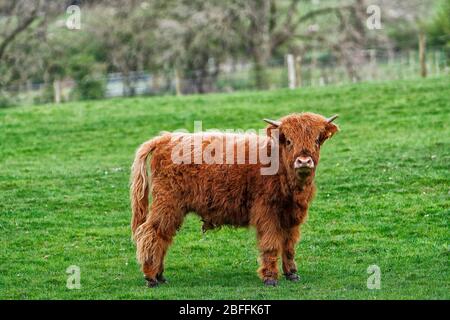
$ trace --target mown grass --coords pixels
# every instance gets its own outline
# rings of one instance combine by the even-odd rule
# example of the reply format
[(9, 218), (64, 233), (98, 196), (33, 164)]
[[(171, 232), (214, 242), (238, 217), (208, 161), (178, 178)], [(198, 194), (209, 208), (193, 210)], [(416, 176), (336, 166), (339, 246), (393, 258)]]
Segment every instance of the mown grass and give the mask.
[[(298, 90), (181, 97), (135, 98), (15, 108), (0, 111), (0, 299), (344, 299), (449, 299), (449, 236), (450, 78), (435, 79)], [(262, 128), (264, 116), (273, 118), (298, 111), (312, 111), (327, 115), (340, 113), (341, 132), (324, 146), (317, 176), (318, 193), (310, 209), (310, 218), (304, 227), (302, 240), (296, 249), (301, 282), (292, 284), (282, 279), (277, 288), (264, 288), (256, 275), (258, 253), (253, 229), (224, 228), (201, 235), (201, 222), (194, 216), (189, 217), (175, 239), (166, 260), (166, 274), (171, 282), (154, 290), (146, 288), (137, 262), (129, 228), (130, 212), (128, 194), (129, 168), (138, 145), (162, 130), (193, 129), (193, 120), (202, 120), (204, 128)], [(81, 290), (66, 289), (66, 267), (77, 264), (81, 269)], [(368, 266), (374, 264), (381, 268), (381, 290), (369, 290), (366, 285)]]

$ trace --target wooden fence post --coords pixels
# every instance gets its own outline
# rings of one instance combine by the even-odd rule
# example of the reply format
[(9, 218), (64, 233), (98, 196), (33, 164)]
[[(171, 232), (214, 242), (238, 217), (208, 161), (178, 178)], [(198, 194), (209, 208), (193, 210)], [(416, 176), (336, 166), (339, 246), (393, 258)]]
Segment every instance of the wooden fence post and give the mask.
[(177, 96), (181, 96), (182, 95), (181, 86), (181, 82), (179, 70), (177, 67), (175, 70), (175, 84), (176, 94)]
[(57, 105), (58, 104), (61, 102), (61, 81), (59, 79), (55, 79), (53, 83), (54, 93), (54, 101)]
[(288, 85), (289, 89), (295, 89), (296, 85), (296, 72), (295, 68), (294, 57), (292, 54), (288, 54), (286, 57), (287, 66), (288, 70)]
[(426, 56), (426, 36), (424, 32), (420, 30), (419, 35), (419, 57), (421, 72), (420, 71), (421, 76), (425, 78), (427, 75)]

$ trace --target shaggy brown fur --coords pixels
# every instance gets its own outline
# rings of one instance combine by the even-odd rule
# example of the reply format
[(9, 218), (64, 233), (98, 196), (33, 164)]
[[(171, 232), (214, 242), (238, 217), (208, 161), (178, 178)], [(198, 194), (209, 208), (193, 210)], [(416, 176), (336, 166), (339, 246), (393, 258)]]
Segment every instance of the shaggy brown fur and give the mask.
[[(278, 122), (267, 127), (268, 137), (262, 138), (255, 135), (241, 135), (236, 136), (240, 142), (245, 144), (246, 160), (248, 160), (248, 150), (254, 147), (251, 141), (260, 139), (269, 145), (273, 142), (269, 131), (279, 128), (279, 149), (280, 165), (276, 175), (260, 175), (261, 163), (252, 164), (247, 161), (243, 164), (175, 164), (171, 157), (172, 149), (178, 143), (191, 143), (192, 134), (166, 133), (145, 143), (138, 149), (132, 169), (131, 188), (131, 201), (133, 214), (131, 225), (133, 236), (137, 246), (137, 257), (142, 266), (143, 272), (151, 287), (163, 281), (164, 257), (174, 235), (188, 212), (195, 212), (203, 219), (205, 230), (223, 225), (244, 226), (254, 226), (257, 232), (258, 244), (261, 253), (259, 275), (267, 285), (275, 285), (278, 277), (277, 257), (282, 257), (282, 270), (288, 280), (298, 280), (296, 265), (294, 259), (295, 247), (300, 235), (299, 225), (305, 221), (309, 204), (313, 197), (315, 190), (313, 180), (319, 160), (320, 145), (338, 131), (338, 127), (322, 116), (310, 113), (290, 114)], [(298, 157), (311, 157), (315, 168), (294, 169), (294, 163)], [(208, 138), (202, 145), (203, 150), (224, 133), (207, 133)], [(147, 159), (151, 153), (151, 188), (147, 169)], [(153, 201), (149, 209), (149, 192), (151, 192)], [(192, 150), (193, 155), (202, 150)]]

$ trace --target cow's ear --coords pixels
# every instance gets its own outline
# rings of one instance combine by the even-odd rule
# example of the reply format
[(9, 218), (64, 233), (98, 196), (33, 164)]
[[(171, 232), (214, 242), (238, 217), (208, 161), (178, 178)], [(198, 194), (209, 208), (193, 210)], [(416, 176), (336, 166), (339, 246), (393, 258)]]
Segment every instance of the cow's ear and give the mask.
[(328, 138), (331, 138), (335, 133), (339, 131), (339, 127), (336, 124), (332, 123), (328, 123), (326, 127), (326, 131), (327, 131)]
[(332, 137), (335, 133), (339, 131), (339, 127), (335, 124), (330, 122), (325, 125), (325, 130), (324, 130), (319, 138), (319, 143), (322, 144), (328, 139)]

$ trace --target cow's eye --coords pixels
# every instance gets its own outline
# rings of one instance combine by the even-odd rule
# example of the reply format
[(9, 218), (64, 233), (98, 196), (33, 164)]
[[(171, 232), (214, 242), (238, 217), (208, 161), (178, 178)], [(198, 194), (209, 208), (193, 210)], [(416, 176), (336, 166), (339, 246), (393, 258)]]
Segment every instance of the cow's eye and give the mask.
[(292, 141), (290, 139), (286, 139), (286, 146), (290, 147), (292, 145)]

